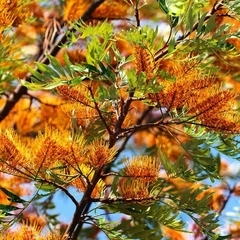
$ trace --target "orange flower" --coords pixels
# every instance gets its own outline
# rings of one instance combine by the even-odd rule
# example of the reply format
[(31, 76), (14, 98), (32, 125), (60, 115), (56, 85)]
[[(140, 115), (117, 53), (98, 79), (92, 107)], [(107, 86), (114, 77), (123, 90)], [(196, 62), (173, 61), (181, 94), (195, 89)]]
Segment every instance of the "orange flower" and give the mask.
[(141, 72), (146, 72), (147, 80), (150, 81), (154, 76), (155, 63), (154, 62), (153, 56), (150, 52), (149, 50), (139, 46), (135, 46), (134, 48), (135, 62), (137, 74), (138, 74)]
[(23, 223), (19, 225), (16, 229), (7, 231), (6, 232), (2, 232), (0, 236), (0, 240), (60, 240), (61, 238), (59, 234), (55, 232), (47, 232), (43, 233), (42, 230), (42, 229), (38, 224), (38, 223), (34, 221), (32, 222), (24, 221)]
[(23, 3), (23, 1), (21, 0), (12, 0), (10, 1), (0, 0), (0, 10), (1, 14), (0, 19), (0, 32), (6, 28), (12, 26), (16, 27), (17, 26), (22, 23), (28, 20), (30, 16), (30, 9), (28, 5)]
[(87, 161), (89, 162), (90, 166), (96, 169), (100, 169), (105, 165), (113, 161), (116, 152), (115, 148), (109, 148), (108, 144), (106, 144), (103, 140), (99, 139), (101, 140), (96, 140), (91, 143), (88, 147), (87, 154)]
[(122, 177), (118, 183), (118, 191), (122, 198), (127, 199), (142, 199), (150, 197), (149, 195), (148, 186), (149, 188), (149, 183), (140, 179), (123, 178)]
[(159, 176), (160, 166), (160, 162), (157, 158), (149, 156), (139, 156), (135, 157), (131, 157), (133, 158), (131, 160), (127, 160), (125, 164), (126, 166), (125, 171), (127, 176), (135, 178), (141, 178), (141, 181), (150, 182), (157, 180), (158, 176)]
[(26, 166), (27, 166), (27, 161), (26, 154), (27, 150), (24, 147), (20, 140), (18, 135), (12, 130), (14, 129), (8, 129), (4, 131), (0, 131), (0, 143), (1, 141), (0, 150), (0, 158), (1, 160), (0, 165), (0, 169), (4, 172), (8, 171), (8, 173), (15, 173), (21, 170)]
[(35, 147), (32, 152), (32, 163), (35, 168), (36, 172), (43, 170), (44, 171), (49, 168), (54, 166), (58, 163), (65, 163), (67, 158), (71, 155), (70, 154), (68, 147), (69, 147), (71, 142), (70, 141), (68, 137), (68, 132), (61, 132), (55, 129), (56, 130), (54, 130), (50, 128), (46, 128), (44, 134), (39, 134), (39, 135), (33, 143)]

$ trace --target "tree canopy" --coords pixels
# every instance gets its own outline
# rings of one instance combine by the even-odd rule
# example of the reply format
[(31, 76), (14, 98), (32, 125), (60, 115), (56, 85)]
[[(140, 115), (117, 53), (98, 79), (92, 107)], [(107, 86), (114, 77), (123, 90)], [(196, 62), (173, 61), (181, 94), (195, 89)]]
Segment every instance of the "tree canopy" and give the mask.
[[(239, 172), (240, 114), (239, 110), (240, 52), (240, 0), (234, 0), (87, 0), (54, 0), (46, 1), (0, 0), (0, 197), (0, 239), (48, 240), (63, 239), (157, 239), (240, 239), (240, 223), (239, 206), (228, 207), (233, 199), (239, 202), (240, 191)], [(59, 193), (74, 205), (71, 222), (62, 222), (59, 216), (58, 200), (54, 197)]]

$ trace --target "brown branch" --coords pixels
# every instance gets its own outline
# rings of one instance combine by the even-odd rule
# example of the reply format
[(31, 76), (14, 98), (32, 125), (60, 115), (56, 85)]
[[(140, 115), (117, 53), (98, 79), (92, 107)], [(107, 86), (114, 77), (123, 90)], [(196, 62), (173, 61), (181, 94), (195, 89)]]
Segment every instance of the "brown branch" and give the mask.
[(42, 180), (46, 183), (47, 183), (60, 189), (70, 198), (75, 205), (77, 207), (78, 207), (78, 203), (74, 197), (69, 192), (66, 188), (52, 181), (46, 179)]
[[(129, 110), (130, 104), (132, 103), (133, 99), (132, 100), (134, 93), (134, 91), (132, 91), (131, 93), (130, 91), (128, 98), (125, 102), (123, 101), (122, 100), (121, 113), (118, 119), (117, 120), (115, 127), (115, 136), (117, 136), (121, 131), (122, 133), (122, 127), (121, 127)], [(114, 142), (113, 146), (115, 144)]]
[(61, 106), (63, 104), (58, 104), (56, 105), (43, 102), (41, 99), (35, 96), (34, 96), (27, 92), (27, 96), (29, 96), (30, 100), (34, 99), (35, 100), (41, 104), (46, 106), (53, 107), (53, 108)]
[(107, 204), (111, 204), (116, 202), (129, 203), (138, 202), (151, 201), (155, 201), (160, 199), (163, 197), (151, 196), (150, 197), (144, 198), (132, 198), (126, 199), (121, 197), (111, 198), (92, 198), (91, 201), (94, 202), (98, 202)]
[(19, 85), (18, 85), (14, 91), (15, 92), (11, 93), (7, 100), (7, 101), (4, 106), (0, 112), (0, 122), (6, 118), (11, 110), (12, 110), (15, 105), (20, 99), (21, 97), (27, 93), (27, 88), (23, 86)]
[(138, 4), (139, 4), (137, 0), (136, 5), (134, 10), (135, 12), (135, 16), (137, 24), (137, 27), (140, 27), (141, 26), (140, 22), (139, 11)]
[(225, 208), (227, 204), (235, 190), (236, 186), (236, 184), (231, 188), (227, 183), (228, 188), (228, 192), (229, 190), (228, 194), (225, 199), (224, 199), (221, 207), (218, 211), (218, 215), (217, 219), (219, 219), (220, 215)]
[(66, 230), (64, 235), (62, 239), (67, 239), (76, 240), (79, 233), (82, 227), (83, 223), (84, 222), (79, 220), (81, 220), (83, 215), (86, 214), (89, 209), (92, 202), (91, 198), (91, 194), (93, 191), (95, 187), (101, 176), (101, 169), (94, 173), (94, 175), (90, 185), (89, 184), (80, 202), (77, 207), (71, 222)]
[(117, 135), (117, 140), (127, 136), (127, 135), (133, 133), (131, 132), (135, 133), (133, 132), (144, 130), (149, 128), (158, 127), (158, 128), (164, 125), (166, 125), (170, 122), (166, 123), (162, 122), (162, 120), (152, 123), (148, 123), (136, 125), (132, 127), (121, 129), (121, 133)]

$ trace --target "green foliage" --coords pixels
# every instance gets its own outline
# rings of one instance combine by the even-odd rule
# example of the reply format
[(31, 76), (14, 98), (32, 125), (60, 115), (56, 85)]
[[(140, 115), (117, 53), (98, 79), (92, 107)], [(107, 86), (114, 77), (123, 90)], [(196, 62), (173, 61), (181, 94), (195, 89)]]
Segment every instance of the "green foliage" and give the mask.
[[(107, 56), (107, 53), (114, 43), (115, 41), (113, 37), (114, 36), (113, 29), (113, 24), (108, 24), (106, 20), (102, 23), (98, 23), (95, 27), (90, 24), (88, 25), (81, 21), (78, 22), (70, 23), (73, 28), (74, 29), (80, 33), (80, 35), (75, 37), (76, 40), (81, 39), (85, 39), (86, 41), (87, 52), (86, 57), (87, 63), (91, 65), (94, 65), (105, 60)], [(70, 40), (70, 42), (74, 42), (72, 41)]]
[(147, 49), (152, 54), (156, 53), (163, 45), (163, 39), (157, 40), (157, 38), (159, 31), (157, 26), (155, 29), (154, 29), (147, 25), (146, 26), (137, 28), (131, 28), (131, 29), (120, 32), (118, 37), (121, 37), (119, 38), (126, 41), (129, 43), (133, 44), (134, 46), (137, 45)]
[[(173, 209), (169, 205), (148, 204), (144, 204), (132, 203), (128, 205), (120, 203), (115, 203), (113, 204), (100, 206), (104, 209), (110, 210), (117, 213), (119, 212), (124, 214), (131, 218), (131, 220), (123, 220), (118, 224), (110, 231), (117, 231), (118, 236), (120, 233), (126, 237), (122, 239), (156, 239), (158, 236), (158, 240), (161, 236), (161, 228), (157, 227), (159, 223), (170, 228), (178, 229), (179, 231), (183, 230), (184, 224), (181, 220), (177, 219), (179, 214)], [(150, 222), (152, 226), (156, 225), (153, 228), (149, 227)]]

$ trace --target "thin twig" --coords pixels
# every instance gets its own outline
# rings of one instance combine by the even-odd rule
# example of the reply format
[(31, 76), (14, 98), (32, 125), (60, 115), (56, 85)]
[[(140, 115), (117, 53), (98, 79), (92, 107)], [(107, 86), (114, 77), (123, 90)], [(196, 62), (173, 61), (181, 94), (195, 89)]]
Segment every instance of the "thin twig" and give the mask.
[(71, 195), (69, 191), (64, 187), (60, 185), (55, 182), (45, 179), (43, 180), (46, 184), (47, 183), (60, 189), (70, 198), (75, 205), (77, 207), (78, 207), (78, 203), (77, 200), (72, 196), (74, 195)]

